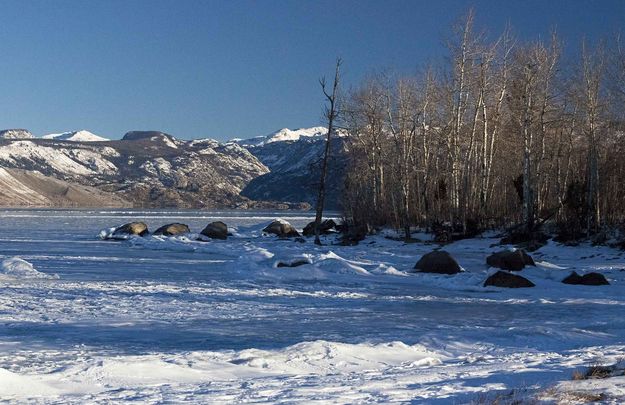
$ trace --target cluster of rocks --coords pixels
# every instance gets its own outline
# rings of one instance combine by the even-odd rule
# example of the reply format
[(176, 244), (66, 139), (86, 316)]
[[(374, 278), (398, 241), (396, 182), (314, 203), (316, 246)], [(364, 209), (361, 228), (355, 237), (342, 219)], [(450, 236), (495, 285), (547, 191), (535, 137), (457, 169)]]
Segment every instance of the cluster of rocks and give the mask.
[[(143, 222), (132, 222), (120, 226), (113, 230), (105, 239), (125, 239), (130, 236), (135, 236), (144, 237), (150, 234), (147, 224)], [(211, 239), (220, 239), (225, 240), (229, 236), (228, 232), (227, 225), (219, 220), (208, 224), (200, 233), (200, 235)], [(190, 228), (186, 224), (178, 223), (170, 223), (160, 227), (152, 234), (158, 236), (177, 236), (191, 234)]]
[[(299, 232), (289, 223), (281, 219), (277, 219), (263, 229), (263, 232), (269, 234), (273, 234), (281, 238), (290, 238), (294, 237), (297, 238), (301, 236)], [(319, 226), (319, 235), (326, 235), (338, 233), (342, 230), (342, 225), (337, 225), (335, 221), (331, 219), (326, 219), (321, 222)], [(315, 221), (312, 221), (305, 226), (302, 231), (303, 236), (310, 237), (315, 235)]]
[[(527, 266), (535, 266), (535, 260), (523, 249), (506, 250), (493, 253), (486, 258), (486, 264), (491, 267), (501, 269), (488, 277), (482, 285), (509, 288), (526, 288), (536, 286), (533, 282), (522, 276), (511, 273), (521, 271)], [(435, 250), (422, 256), (414, 267), (414, 272), (431, 273), (453, 275), (464, 271), (457, 262), (446, 250)], [(300, 233), (288, 222), (277, 218), (263, 229), (262, 233), (274, 235), (280, 238), (293, 238), (303, 242)], [(144, 222), (130, 222), (117, 228), (105, 239), (125, 239), (131, 235), (143, 237), (150, 234), (148, 227)], [(573, 271), (570, 275), (563, 279), (561, 283), (577, 285), (609, 285), (607, 279), (600, 273), (592, 272), (581, 275)], [(342, 244), (349, 244), (350, 238), (354, 238), (355, 244), (368, 230), (359, 229), (351, 234), (341, 225), (337, 225), (333, 220), (329, 219), (321, 222), (319, 229), (319, 234), (327, 234), (343, 232), (343, 242), (347, 238), (348, 242)], [(229, 235), (227, 225), (219, 220), (208, 224), (200, 233), (198, 240), (213, 239), (225, 240)], [(191, 234), (190, 229), (187, 225), (179, 223), (172, 223), (159, 227), (152, 235), (173, 236)], [(279, 263), (277, 267), (294, 267), (309, 263), (307, 258), (290, 263)], [(304, 236), (315, 236), (315, 221), (306, 225), (303, 230)]]
[[(502, 251), (494, 253), (487, 257), (486, 262), (489, 266), (501, 269), (487, 278), (483, 285), (510, 288), (520, 288), (535, 287), (534, 283), (526, 278), (512, 273), (523, 270), (527, 266), (536, 266), (533, 258), (522, 249), (511, 251)], [(436, 250), (422, 256), (414, 267), (415, 272), (431, 273), (453, 275), (463, 271), (457, 261), (447, 252), (443, 250)], [(573, 272), (561, 281), (566, 284), (589, 285), (609, 285), (607, 279), (601, 273), (588, 273), (581, 276), (575, 272)]]
[[(150, 234), (147, 224), (143, 222), (131, 222), (118, 227), (105, 239), (124, 239), (130, 236), (146, 236)], [(273, 221), (262, 230), (263, 233), (275, 235), (280, 238), (298, 238), (301, 236), (297, 229), (288, 222), (281, 219), (277, 219)], [(201, 236), (213, 239), (220, 239), (225, 240), (229, 235), (227, 226), (224, 222), (216, 221), (208, 224), (200, 233)], [(183, 235), (192, 233), (186, 224), (178, 223), (170, 223), (162, 226), (152, 233), (152, 235), (173, 236)], [(332, 219), (321, 221), (320, 228), (320, 233), (325, 235), (339, 232), (340, 226), (335, 223)], [(313, 221), (306, 225), (303, 231), (304, 236), (315, 236), (315, 222)]]

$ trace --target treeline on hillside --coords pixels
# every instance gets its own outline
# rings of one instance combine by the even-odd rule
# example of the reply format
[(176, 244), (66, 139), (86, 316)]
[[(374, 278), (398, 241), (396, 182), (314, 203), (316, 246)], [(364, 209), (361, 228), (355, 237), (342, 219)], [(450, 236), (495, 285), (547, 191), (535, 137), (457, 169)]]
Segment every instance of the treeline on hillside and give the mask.
[(557, 224), (562, 238), (575, 238), (596, 233), (605, 227), (621, 224), (625, 218), (625, 48), (619, 39), (593, 45), (581, 44), (578, 57), (572, 64), (563, 63), (562, 46), (555, 33), (546, 41), (520, 42), (507, 30), (491, 43), (473, 29), (474, 14), (470, 13), (454, 30), (448, 45), (449, 56), (444, 66), (432, 67), (413, 77), (390, 77), (385, 74), (370, 78), (344, 96), (341, 106), (341, 121), (350, 134), (350, 159), (343, 201), (346, 218), (358, 224), (395, 226), (408, 232), (411, 225), (434, 227), (446, 224), (465, 234), (488, 228), (515, 225), (523, 232), (530, 233), (547, 220)]

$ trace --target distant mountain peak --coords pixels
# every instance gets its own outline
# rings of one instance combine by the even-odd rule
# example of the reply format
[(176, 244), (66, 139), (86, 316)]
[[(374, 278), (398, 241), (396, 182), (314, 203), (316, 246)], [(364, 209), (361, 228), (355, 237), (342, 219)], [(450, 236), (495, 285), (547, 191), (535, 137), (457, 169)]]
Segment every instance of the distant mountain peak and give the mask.
[(320, 126), (315, 127), (305, 128), (300, 128), (292, 130), (288, 128), (283, 128), (265, 136), (259, 136), (248, 139), (236, 139), (230, 140), (246, 147), (262, 146), (270, 143), (279, 142), (295, 142), (301, 139), (311, 139), (321, 137), (327, 135), (327, 128)]
[(49, 134), (42, 136), (42, 139), (50, 139), (67, 141), (80, 142), (96, 142), (109, 141), (109, 139), (102, 137), (91, 132), (86, 130), (78, 130), (76, 131), (72, 131), (61, 133)]
[(0, 138), (3, 139), (27, 139), (34, 138), (33, 134), (29, 131), (25, 129), (20, 129), (14, 128), (16, 129), (10, 129), (0, 130)]
[(275, 142), (290, 141), (296, 141), (303, 137), (316, 137), (323, 136), (327, 134), (327, 128), (319, 126), (317, 127), (305, 128), (301, 128), (293, 130), (286, 128), (281, 129), (273, 133), (268, 136), (267, 143)]
[(167, 146), (174, 149), (178, 149), (178, 140), (173, 136), (169, 134), (159, 131), (148, 130), (146, 131), (129, 131), (123, 136), (122, 140), (131, 141), (148, 141), (159, 141), (163, 143)]

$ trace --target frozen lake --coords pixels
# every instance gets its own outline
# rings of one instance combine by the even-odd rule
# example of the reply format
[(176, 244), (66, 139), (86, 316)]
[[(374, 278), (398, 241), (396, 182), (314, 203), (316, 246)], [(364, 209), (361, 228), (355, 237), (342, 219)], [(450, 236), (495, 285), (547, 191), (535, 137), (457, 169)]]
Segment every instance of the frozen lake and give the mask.
[[(108, 400), (151, 403), (175, 401), (204, 402), (390, 402), (465, 403), (476, 400), (481, 392), (554, 386), (569, 379), (575, 368), (625, 357), (625, 288), (625, 256), (619, 251), (603, 247), (561, 247), (552, 243), (533, 254), (539, 265), (522, 273), (537, 284), (537, 288), (510, 290), (481, 287), (489, 271), (484, 257), (501, 247), (490, 246), (498, 240), (486, 238), (456, 242), (446, 247), (467, 272), (454, 276), (406, 273), (422, 255), (436, 247), (427, 243), (405, 244), (376, 236), (355, 247), (334, 246), (330, 237), (322, 247), (261, 236), (260, 229), (279, 216), (301, 229), (314, 214), (298, 212), (56, 210), (2, 210), (0, 248), (2, 259), (18, 257), (32, 264), (42, 277), (0, 276), (0, 398), (21, 400), (36, 397), (45, 402), (76, 402)], [(196, 233), (211, 221), (222, 220), (232, 227), (235, 235), (226, 241), (195, 242), (185, 238), (140, 238), (130, 241), (100, 241), (99, 230), (141, 219), (153, 230), (169, 222), (184, 222)], [(600, 287), (568, 286), (559, 282), (572, 271), (602, 271), (613, 285)], [(276, 261), (305, 257), (312, 263), (295, 268), (275, 268)], [(624, 394), (618, 386), (610, 388), (615, 398)]]

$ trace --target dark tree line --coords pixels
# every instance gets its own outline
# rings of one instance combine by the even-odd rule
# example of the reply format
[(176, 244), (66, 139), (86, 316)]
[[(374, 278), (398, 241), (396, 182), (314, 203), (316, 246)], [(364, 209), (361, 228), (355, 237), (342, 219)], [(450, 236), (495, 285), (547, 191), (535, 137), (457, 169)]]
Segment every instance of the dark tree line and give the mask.
[(411, 226), (433, 226), (447, 224), (466, 234), (482, 229), (517, 224), (524, 232), (531, 232), (547, 220), (557, 223), (566, 238), (593, 234), (605, 227), (622, 224), (625, 217), (625, 51), (619, 38), (599, 44), (581, 44), (577, 60), (564, 63), (560, 42), (555, 32), (547, 41), (519, 42), (508, 29), (492, 42), (475, 31), (471, 12), (452, 32), (447, 62), (441, 66), (432, 66), (411, 77), (399, 77), (382, 74), (369, 78), (343, 97), (340, 122), (350, 132), (349, 163), (343, 203), (346, 217), (357, 224), (391, 225), (409, 232)]

